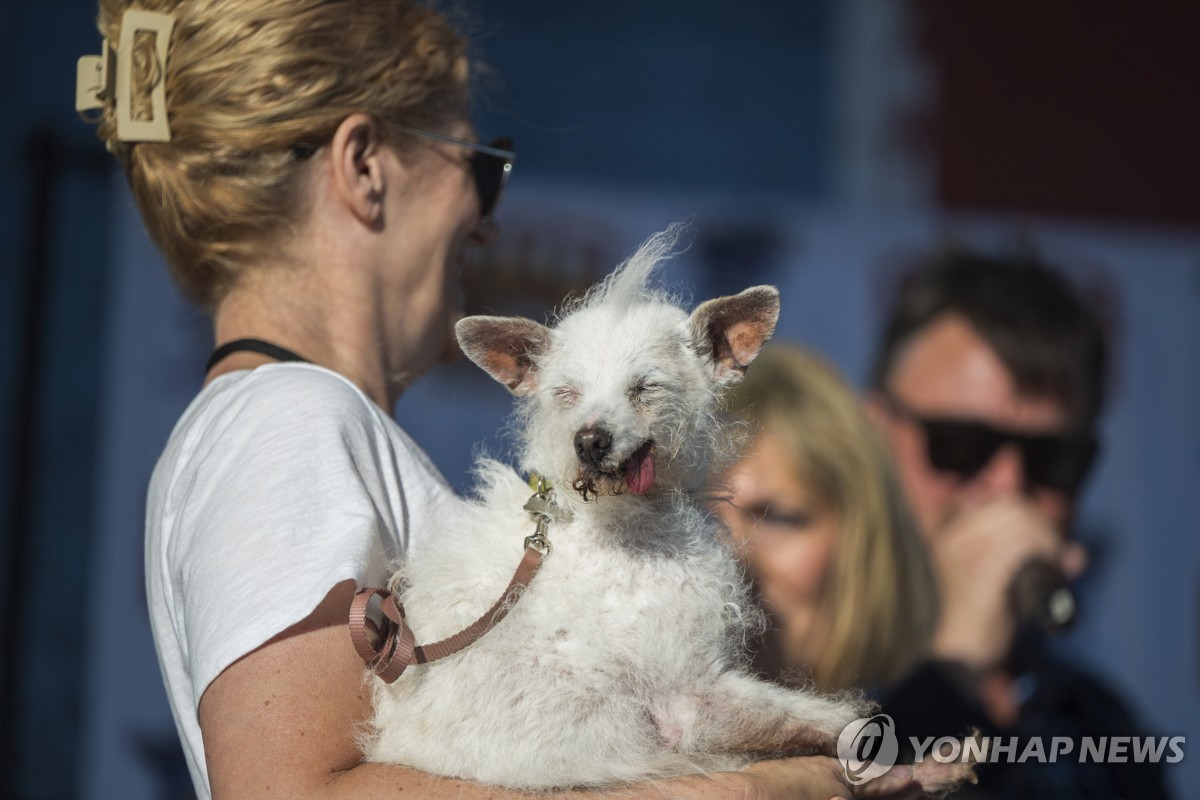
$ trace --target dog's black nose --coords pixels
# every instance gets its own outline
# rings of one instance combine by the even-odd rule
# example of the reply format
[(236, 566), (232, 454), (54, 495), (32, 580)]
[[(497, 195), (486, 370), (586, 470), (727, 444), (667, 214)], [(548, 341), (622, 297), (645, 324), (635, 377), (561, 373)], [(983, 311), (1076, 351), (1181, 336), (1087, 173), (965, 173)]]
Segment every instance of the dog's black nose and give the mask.
[(581, 461), (593, 465), (598, 466), (607, 453), (611, 445), (611, 434), (602, 428), (595, 427), (578, 431), (575, 436), (574, 442), (577, 455)]

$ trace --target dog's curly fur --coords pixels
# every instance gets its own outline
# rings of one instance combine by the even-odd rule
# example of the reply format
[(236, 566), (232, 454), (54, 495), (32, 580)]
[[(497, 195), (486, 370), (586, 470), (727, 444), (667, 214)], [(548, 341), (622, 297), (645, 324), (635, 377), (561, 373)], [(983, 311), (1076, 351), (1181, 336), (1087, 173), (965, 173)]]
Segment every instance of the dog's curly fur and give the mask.
[[(523, 789), (602, 785), (692, 772), (737, 768), (765, 754), (832, 752), (841, 728), (867, 710), (859, 696), (831, 697), (769, 684), (748, 674), (744, 643), (764, 625), (716, 519), (694, 499), (698, 488), (737, 453), (738, 434), (720, 418), (720, 391), (736, 380), (772, 331), (779, 308), (776, 290), (762, 286), (703, 304), (689, 317), (668, 294), (648, 288), (655, 265), (673, 249), (676, 229), (653, 238), (605, 282), (562, 311), (552, 329), (527, 320), (469, 317), (457, 328), (464, 352), (517, 394), (522, 467), (550, 479), (564, 518), (548, 530), (553, 548), (540, 571), (501, 624), (454, 657), (412, 667), (390, 687), (372, 676), (375, 717), (361, 744), (370, 760), (403, 763), (426, 771)], [(502, 594), (533, 525), (523, 506), (531, 491), (515, 471), (487, 459), (478, 465), (479, 497), (447, 512), (437, 531), (414, 548), (396, 583), (418, 642), (430, 642), (457, 632), (472, 622)], [(602, 459), (584, 460), (574, 445), (576, 432), (600, 427), (612, 436)], [(649, 453), (652, 486), (638, 485), (626, 472), (637, 453)]]

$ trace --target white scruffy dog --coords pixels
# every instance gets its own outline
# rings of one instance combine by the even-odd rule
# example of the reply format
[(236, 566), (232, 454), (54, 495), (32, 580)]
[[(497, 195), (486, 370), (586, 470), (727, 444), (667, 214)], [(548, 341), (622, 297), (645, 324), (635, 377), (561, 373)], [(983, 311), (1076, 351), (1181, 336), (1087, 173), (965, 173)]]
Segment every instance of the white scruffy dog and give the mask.
[[(694, 772), (740, 768), (756, 758), (787, 753), (833, 752), (840, 730), (866, 711), (861, 700), (782, 688), (753, 677), (745, 668), (744, 640), (762, 622), (718, 522), (694, 498), (710, 473), (731, 458), (734, 439), (718, 413), (721, 390), (739, 379), (774, 329), (779, 307), (777, 290), (764, 286), (703, 303), (689, 315), (648, 283), (653, 269), (675, 244), (673, 229), (651, 239), (610, 278), (564, 310), (553, 329), (523, 318), (469, 317), (457, 323), (463, 352), (520, 398), (521, 468), (550, 480), (560, 512), (547, 531), (553, 548), (528, 588), (493, 629), (457, 655), (411, 667), (391, 686), (372, 676), (375, 717), (363, 744), (369, 760), (406, 764), (430, 772), (522, 789), (600, 785)], [(449, 513), (411, 555), (395, 583), (418, 644), (448, 637), (472, 623), (503, 594), (534, 524), (523, 508), (531, 489), (510, 467), (484, 460), (480, 499)]]

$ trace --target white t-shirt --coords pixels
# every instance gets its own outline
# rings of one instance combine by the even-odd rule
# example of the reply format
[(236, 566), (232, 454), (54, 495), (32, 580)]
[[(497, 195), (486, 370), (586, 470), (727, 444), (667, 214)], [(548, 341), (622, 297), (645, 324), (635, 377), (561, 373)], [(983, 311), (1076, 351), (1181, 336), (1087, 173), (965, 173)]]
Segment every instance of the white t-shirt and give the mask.
[(152, 476), (148, 495), (145, 562), (149, 612), (162, 673), (198, 797), (211, 797), (197, 709), (204, 690), (230, 664), (311, 613), (334, 585), (349, 578), (362, 585), (384, 585), (386, 564), (400, 556), (438, 505), (453, 502), (453, 494), (429, 459), (386, 413), (343, 376), (311, 364), (271, 364), (221, 376), (202, 390), (176, 426)]

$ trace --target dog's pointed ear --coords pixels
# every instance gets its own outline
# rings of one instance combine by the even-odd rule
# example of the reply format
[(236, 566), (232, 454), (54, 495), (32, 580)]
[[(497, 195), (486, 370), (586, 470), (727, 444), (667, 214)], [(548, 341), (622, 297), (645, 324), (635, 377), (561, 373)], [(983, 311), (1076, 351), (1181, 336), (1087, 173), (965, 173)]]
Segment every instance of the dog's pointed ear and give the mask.
[(692, 314), (689, 321), (692, 339), (698, 352), (712, 364), (714, 377), (718, 383), (728, 384), (740, 381), (747, 367), (755, 358), (774, 330), (779, 314), (779, 291), (772, 286), (756, 286), (733, 296), (721, 297), (704, 302)]
[(526, 396), (537, 388), (536, 358), (548, 348), (552, 339), (552, 330), (534, 321), (519, 317), (470, 316), (459, 320), (455, 325), (456, 336), (462, 351), (473, 361), (517, 396)]

